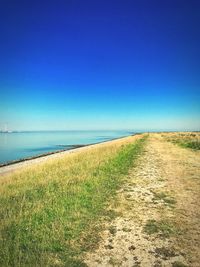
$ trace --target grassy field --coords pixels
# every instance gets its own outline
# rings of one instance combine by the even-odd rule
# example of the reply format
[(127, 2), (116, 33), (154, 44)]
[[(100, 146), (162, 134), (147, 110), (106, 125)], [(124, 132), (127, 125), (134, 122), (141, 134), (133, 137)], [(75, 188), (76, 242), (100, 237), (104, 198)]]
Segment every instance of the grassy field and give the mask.
[(200, 132), (185, 132), (180, 133), (169, 133), (163, 134), (163, 138), (164, 137), (169, 141), (180, 146), (185, 148), (189, 148), (195, 150), (200, 150)]
[(1, 209), (0, 213), (1, 219), (0, 230), (1, 228), (0, 266), (84, 266), (81, 260), (81, 256), (84, 251), (94, 246), (98, 239), (99, 224), (99, 220), (110, 220), (115, 217), (115, 214), (107, 209), (109, 201), (115, 197), (116, 191), (122, 183), (128, 171), (142, 150), (146, 137), (141, 135), (140, 137), (130, 137), (106, 144), (100, 146), (95, 149), (91, 149), (45, 163), (6, 176), (2, 176), (0, 181), (1, 185), (0, 193)]

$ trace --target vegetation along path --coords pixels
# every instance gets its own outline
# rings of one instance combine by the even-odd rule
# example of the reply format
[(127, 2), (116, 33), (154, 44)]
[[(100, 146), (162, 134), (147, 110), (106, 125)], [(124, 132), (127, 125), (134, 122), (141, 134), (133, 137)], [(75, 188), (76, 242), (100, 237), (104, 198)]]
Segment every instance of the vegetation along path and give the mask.
[[(155, 267), (168, 266), (179, 267), (190, 266), (195, 267), (200, 266), (200, 186), (200, 152), (197, 148), (199, 143), (199, 133), (171, 134), (172, 133), (158, 134), (150, 134), (143, 154), (137, 161), (136, 166), (132, 168), (127, 176), (126, 181), (117, 194), (117, 201), (113, 202), (110, 209), (120, 215), (111, 222), (106, 223), (104, 230), (101, 235), (101, 240), (98, 247), (94, 250), (85, 254), (85, 263), (89, 266), (135, 266), (147, 267), (151, 266)], [(195, 143), (195, 149), (192, 148)]]

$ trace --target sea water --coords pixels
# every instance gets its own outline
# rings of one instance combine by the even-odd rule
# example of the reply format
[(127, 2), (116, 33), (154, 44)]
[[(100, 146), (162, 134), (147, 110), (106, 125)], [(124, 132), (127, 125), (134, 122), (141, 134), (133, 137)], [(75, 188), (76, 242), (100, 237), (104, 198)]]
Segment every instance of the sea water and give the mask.
[(52, 152), (67, 149), (71, 149), (77, 145), (85, 145), (97, 143), (110, 140), (121, 137), (130, 135), (133, 132), (127, 131), (48, 131), (50, 132), (45, 131), (41, 132), (20, 132), (0, 133), (0, 164), (2, 164), (16, 160), (33, 157)]

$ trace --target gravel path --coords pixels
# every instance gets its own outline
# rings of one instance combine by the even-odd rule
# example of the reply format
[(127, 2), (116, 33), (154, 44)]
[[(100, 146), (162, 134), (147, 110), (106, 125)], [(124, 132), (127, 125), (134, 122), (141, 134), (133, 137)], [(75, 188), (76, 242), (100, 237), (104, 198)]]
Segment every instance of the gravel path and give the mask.
[(118, 191), (117, 200), (117, 204), (114, 202), (111, 208), (120, 214), (119, 216), (110, 223), (105, 225), (105, 229), (102, 233), (101, 240), (97, 249), (85, 255), (85, 263), (89, 266), (118, 266), (165, 267), (169, 266), (178, 267), (190, 266), (195, 267), (200, 266), (200, 256), (199, 252), (200, 246), (200, 210), (199, 206), (200, 192), (200, 153), (181, 148), (164, 140), (161, 134), (150, 134), (143, 154), (138, 161), (136, 166), (131, 170), (123, 187)]

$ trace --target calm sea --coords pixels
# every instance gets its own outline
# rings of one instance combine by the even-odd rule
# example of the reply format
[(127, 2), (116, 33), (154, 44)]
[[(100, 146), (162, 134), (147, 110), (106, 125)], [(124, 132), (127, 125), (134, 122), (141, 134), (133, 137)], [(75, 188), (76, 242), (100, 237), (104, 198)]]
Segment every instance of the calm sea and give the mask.
[(114, 138), (118, 138), (123, 136), (127, 136), (131, 134), (131, 132), (125, 131), (56, 131), (58, 132), (53, 131), (51, 132), (22, 132), (4, 133), (0, 133), (0, 164), (6, 163), (12, 161), (26, 158), (36, 156), (50, 152), (66, 149), (70, 149), (77, 145), (83, 145), (96, 143), (114, 139)]

